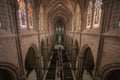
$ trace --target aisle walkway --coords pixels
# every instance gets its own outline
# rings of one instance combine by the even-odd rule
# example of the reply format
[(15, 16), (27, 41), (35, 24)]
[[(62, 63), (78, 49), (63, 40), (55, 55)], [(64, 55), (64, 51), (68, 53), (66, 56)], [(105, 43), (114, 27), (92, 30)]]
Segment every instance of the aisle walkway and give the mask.
[[(62, 50), (62, 52), (60, 54), (59, 56), (59, 54), (57, 50), (54, 50), (50, 64), (50, 65), (47, 72), (45, 79), (46, 80), (74, 80), (73, 77), (69, 62), (68, 58), (65, 51), (66, 50)], [(59, 67), (57, 63), (59, 63), (60, 60), (61, 60), (63, 62), (59, 65), (61, 66), (61, 71), (59, 75), (58, 68)], [(61, 59), (60, 59), (60, 55), (62, 56), (61, 57)], [(61, 77), (63, 78), (60, 78)]]
[(54, 51), (50, 64), (46, 75), (45, 80), (55, 80), (56, 72), (56, 67), (57, 57), (57, 53), (58, 52)]
[(62, 51), (63, 64), (64, 77), (64, 80), (74, 80), (73, 77), (72, 72), (70, 67), (70, 63), (69, 62), (68, 57), (65, 51)]

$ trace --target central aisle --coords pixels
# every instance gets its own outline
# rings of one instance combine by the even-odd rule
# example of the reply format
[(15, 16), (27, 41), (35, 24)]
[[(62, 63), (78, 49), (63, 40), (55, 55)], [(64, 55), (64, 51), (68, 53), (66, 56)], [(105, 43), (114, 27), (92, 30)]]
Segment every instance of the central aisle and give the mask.
[(70, 66), (70, 65), (67, 54), (66, 53), (65, 49), (54, 49), (53, 52), (52, 58), (50, 62), (50, 66), (49, 67), (46, 75), (45, 80), (74, 80), (73, 77), (72, 72)]

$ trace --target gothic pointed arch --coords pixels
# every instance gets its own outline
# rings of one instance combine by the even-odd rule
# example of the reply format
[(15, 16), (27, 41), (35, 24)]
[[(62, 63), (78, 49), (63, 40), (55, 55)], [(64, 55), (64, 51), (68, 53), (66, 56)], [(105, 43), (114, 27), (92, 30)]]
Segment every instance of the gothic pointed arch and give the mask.
[(20, 77), (19, 74), (19, 70), (16, 68), (18, 67), (16, 67), (12, 64), (10, 63), (0, 62), (0, 80), (16, 80)]
[(15, 80), (13, 74), (9, 71), (4, 69), (0, 69), (0, 80)]
[[(79, 68), (78, 79), (82, 79), (82, 80), (86, 79), (93, 80), (93, 73), (95, 65), (92, 51), (90, 47), (89, 47), (87, 44), (83, 46), (80, 56), (81, 56), (81, 59), (79, 63)], [(87, 77), (86, 78), (86, 76), (87, 76)]]
[(35, 71), (34, 75), (35, 74), (34, 78), (37, 78), (36, 73), (37, 75), (36, 70), (37, 70), (36, 67), (37, 69), (36, 58), (36, 53), (34, 49), (35, 48), (30, 47), (28, 50), (25, 61), (25, 68), (27, 73), (26, 76), (28, 79), (29, 77), (30, 76), (32, 71)]
[(105, 78), (105, 80), (120, 80), (120, 69), (115, 69), (117, 70), (113, 70), (108, 73)]
[(24, 66), (25, 64), (26, 78), (28, 80), (38, 80), (39, 78), (43, 78), (41, 77), (42, 73), (41, 67), (42, 68), (41, 62), (41, 58), (37, 47), (35, 44), (30, 44), (32, 45), (28, 48), (27, 53), (25, 59), (25, 61)]
[(108, 64), (106, 65), (101, 69), (99, 74), (101, 79), (106, 80), (119, 80), (120, 79), (119, 75), (120, 77), (120, 64), (118, 63), (114, 63), (112, 64)]
[(92, 52), (90, 48), (89, 47), (85, 49), (83, 57), (83, 69), (87, 71), (91, 76), (93, 76), (92, 72), (94, 69), (94, 61)]

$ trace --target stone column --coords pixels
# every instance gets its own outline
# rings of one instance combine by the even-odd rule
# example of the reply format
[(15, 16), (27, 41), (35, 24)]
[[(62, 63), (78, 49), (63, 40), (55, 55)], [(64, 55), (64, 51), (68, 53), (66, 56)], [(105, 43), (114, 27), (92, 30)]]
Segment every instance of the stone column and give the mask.
[(16, 40), (16, 44), (17, 50), (18, 58), (19, 64), (18, 62), (19, 66), (19, 71), (20, 69), (18, 80), (25, 80), (26, 78), (26, 76), (23, 64), (22, 52), (21, 47), (20, 36), (19, 32), (20, 28), (19, 17), (19, 12), (18, 14), (19, 7), (17, 2), (13, 9), (15, 10), (15, 15), (14, 13), (16, 22), (15, 25), (16, 23), (16, 32), (17, 36), (15, 40)]
[(101, 30), (99, 42), (98, 52), (96, 65), (95, 72), (95, 80), (99, 80), (100, 79), (99, 75), (100, 77), (99, 73), (101, 60), (103, 47), (104, 40), (104, 36), (102, 36), (102, 33), (106, 32), (108, 29), (110, 22), (110, 17), (111, 19), (110, 15), (111, 17), (112, 4), (113, 4), (112, 0), (103, 0), (102, 8), (101, 19), (101, 24), (100, 22)]

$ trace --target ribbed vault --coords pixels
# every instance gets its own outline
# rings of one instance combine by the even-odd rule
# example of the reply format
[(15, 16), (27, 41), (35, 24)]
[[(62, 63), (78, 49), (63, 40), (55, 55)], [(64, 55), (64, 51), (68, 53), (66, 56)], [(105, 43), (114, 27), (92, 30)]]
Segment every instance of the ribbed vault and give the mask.
[(67, 25), (71, 22), (73, 21), (71, 21), (75, 14), (76, 6), (77, 2), (78, 4), (77, 0), (42, 0), (42, 3), (41, 3), (43, 6), (45, 16), (46, 20), (47, 18), (48, 24), (51, 24), (51, 27), (49, 28), (54, 28), (54, 25), (60, 20), (65, 23), (65, 27), (69, 27)]

